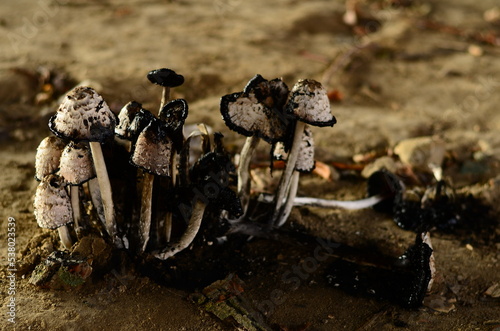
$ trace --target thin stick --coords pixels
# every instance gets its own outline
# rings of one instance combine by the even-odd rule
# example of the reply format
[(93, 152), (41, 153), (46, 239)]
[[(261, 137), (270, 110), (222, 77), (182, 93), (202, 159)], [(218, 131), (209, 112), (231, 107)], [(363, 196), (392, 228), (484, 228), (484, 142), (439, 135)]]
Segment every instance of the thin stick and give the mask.
[(81, 216), (80, 202), (79, 195), (79, 186), (73, 185), (70, 188), (71, 204), (73, 212), (74, 228), (78, 238), (79, 240), (81, 237), (81, 228), (80, 224)]
[[(371, 207), (385, 199), (385, 197), (381, 195), (375, 195), (370, 197), (363, 199), (351, 201), (344, 201), (324, 199), (308, 197), (295, 197), (293, 200), (293, 206), (302, 206), (324, 208), (337, 208), (349, 210), (355, 210), (367, 208)], [(259, 197), (259, 201), (264, 202), (268, 202), (270, 203), (274, 201), (274, 197), (270, 195), (262, 195)]]
[(183, 250), (189, 246), (193, 241), (200, 228), (206, 206), (206, 204), (199, 200), (197, 200), (193, 208), (189, 223), (186, 230), (178, 242), (171, 248), (167, 251), (160, 253), (155, 254), (155, 257), (162, 260), (165, 260)]
[(293, 172), (295, 168), (305, 127), (305, 122), (297, 121), (292, 145), (290, 153), (289, 153), (285, 169), (280, 179), (277, 194), (276, 194), (274, 211), (273, 215), (269, 223), (270, 226), (274, 226), (282, 214), (282, 208), (284, 201), (284, 199), (288, 194), (290, 187), (290, 183)]
[(111, 238), (118, 247), (121, 247), (121, 244), (117, 237), (117, 229), (114, 211), (114, 207), (112, 197), (112, 192), (107, 170), (100, 143), (98, 142), (89, 142), (99, 185), (106, 223), (106, 228)]
[(154, 175), (144, 172), (141, 201), (141, 207), (139, 229), (139, 252), (142, 253), (145, 251), (147, 244), (149, 240), (151, 224), (152, 201), (153, 185)]
[(93, 204), (99, 219), (100, 219), (104, 227), (106, 227), (106, 222), (104, 214), (104, 209), (101, 196), (98, 181), (96, 177), (88, 181), (88, 186), (89, 192), (91, 196), (92, 204)]
[(250, 165), (253, 154), (261, 139), (255, 136), (247, 137), (247, 138), (241, 152), (240, 157), (240, 161), (237, 169), (238, 181), (238, 195), (240, 199), (243, 211), (243, 218), (246, 213), (250, 199), (251, 182), (250, 173)]
[(284, 207), (283, 206), (283, 211), (277, 223), (277, 227), (281, 227), (284, 224), (288, 218), (294, 205), (294, 202), (296, 195), (298, 187), (300, 174), (298, 171), (295, 171), (292, 176), (289, 192), (289, 193), (286, 199)]

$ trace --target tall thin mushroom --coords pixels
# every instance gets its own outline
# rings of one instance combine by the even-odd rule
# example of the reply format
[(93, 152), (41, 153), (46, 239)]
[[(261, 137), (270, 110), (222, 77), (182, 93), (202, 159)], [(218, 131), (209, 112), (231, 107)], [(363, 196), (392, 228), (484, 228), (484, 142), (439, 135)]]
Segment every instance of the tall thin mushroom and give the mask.
[(296, 119), (295, 127), (292, 142), (285, 169), (281, 177), (275, 200), (275, 209), (269, 223), (270, 227), (285, 223), (282, 219), (285, 213), (283, 208), (285, 197), (289, 196), (293, 173), (295, 169), (299, 155), (301, 145), (306, 124), (317, 126), (333, 126), (336, 122), (335, 117), (331, 114), (329, 100), (327, 96), (326, 91), (318, 81), (304, 79), (297, 82), (292, 89), (289, 99), (285, 108), (288, 114)]
[(76, 143), (72, 140), (65, 148), (61, 156), (59, 170), (59, 174), (70, 186), (70, 194), (73, 213), (74, 225), (77, 236), (80, 237), (82, 228), (80, 202), (79, 196), (80, 186), (92, 179), (96, 176), (94, 168), (89, 145), (85, 142)]
[(288, 88), (284, 82), (280, 79), (276, 79), (269, 81), (265, 79), (260, 75), (257, 75), (251, 79), (242, 92), (229, 94), (222, 97), (220, 103), (220, 110), (227, 127), (247, 137), (241, 152), (237, 171), (238, 179), (238, 193), (245, 213), (249, 202), (251, 185), (250, 184), (250, 173), (249, 169), (252, 156), (261, 138), (269, 143), (274, 144), (281, 140), (286, 136), (288, 124), (288, 118), (284, 115), (283, 108), (286, 102), (288, 95)]
[(105, 214), (107, 231), (117, 247), (123, 246), (117, 235), (117, 230), (111, 186), (101, 146), (107, 139), (113, 136), (116, 120), (115, 116), (111, 111), (101, 95), (90, 87), (79, 86), (70, 91), (64, 99), (56, 113), (49, 121), (49, 128), (57, 135), (64, 138), (76, 141), (84, 140), (89, 142), (99, 185)]
[(144, 176), (141, 197), (141, 207), (139, 231), (139, 252), (144, 252), (150, 237), (153, 185), (154, 175), (165, 176), (171, 176), (171, 155), (173, 148), (173, 142), (168, 136), (166, 125), (157, 119), (153, 119), (150, 123), (140, 134), (136, 141), (132, 155), (130, 160), (131, 164), (144, 170)]

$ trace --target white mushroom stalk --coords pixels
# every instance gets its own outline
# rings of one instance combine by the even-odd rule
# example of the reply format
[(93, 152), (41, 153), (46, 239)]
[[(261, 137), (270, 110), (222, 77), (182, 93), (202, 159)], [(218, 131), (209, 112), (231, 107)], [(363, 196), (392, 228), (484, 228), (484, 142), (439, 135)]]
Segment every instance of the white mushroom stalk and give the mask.
[(102, 150), (101, 145), (105, 140), (113, 135), (116, 122), (115, 116), (101, 96), (92, 88), (80, 86), (69, 92), (64, 99), (55, 115), (50, 119), (49, 128), (57, 135), (75, 141), (85, 140), (89, 142), (100, 189), (105, 214), (107, 231), (117, 247), (123, 246), (117, 235), (117, 230), (111, 186)]
[(319, 82), (312, 80), (299, 80), (294, 86), (292, 90), (286, 106), (286, 110), (288, 114), (296, 119), (295, 130), (293, 134), (292, 144), (285, 168), (279, 183), (275, 199), (275, 204), (274, 211), (269, 223), (270, 226), (280, 226), (285, 223), (289, 215), (291, 208), (291, 201), (287, 206), (287, 201), (295, 197), (298, 185), (298, 178), (295, 178), (295, 185), (291, 191), (292, 176), (295, 170), (310, 171), (313, 169), (301, 169), (303, 161), (307, 164), (314, 161), (313, 157), (314, 147), (312, 139), (312, 133), (306, 129), (306, 123), (315, 126), (333, 126), (336, 122), (335, 117), (331, 114), (329, 100), (327, 96), (326, 91)]
[[(350, 210), (356, 210), (368, 208), (372, 207), (377, 204), (386, 199), (386, 197), (382, 195), (375, 195), (370, 197), (362, 199), (350, 201), (343, 201), (339, 200), (325, 199), (310, 197), (296, 197), (293, 199), (289, 198), (289, 201), (292, 201), (292, 206), (297, 207), (304, 206), (308, 207), (329, 208), (334, 209), (336, 208)], [(272, 203), (275, 198), (271, 195), (259, 195), (259, 201), (268, 203)]]

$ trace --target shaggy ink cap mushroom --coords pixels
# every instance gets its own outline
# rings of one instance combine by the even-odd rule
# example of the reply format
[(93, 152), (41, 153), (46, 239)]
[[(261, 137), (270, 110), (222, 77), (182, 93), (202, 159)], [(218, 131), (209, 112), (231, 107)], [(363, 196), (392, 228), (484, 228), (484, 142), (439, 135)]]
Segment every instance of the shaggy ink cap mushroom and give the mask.
[(320, 83), (314, 80), (304, 79), (297, 82), (292, 89), (286, 108), (288, 114), (293, 116), (298, 120), (314, 126), (324, 127), (325, 126), (333, 126), (336, 122), (336, 118), (331, 114), (330, 105), (326, 90)]
[(142, 108), (142, 104), (134, 101), (131, 101), (124, 106), (121, 110), (118, 116), (118, 123), (115, 128), (115, 134), (119, 137), (123, 139), (129, 140), (133, 139), (131, 137), (129, 128), (136, 115)]
[(40, 181), (47, 175), (55, 173), (59, 168), (60, 158), (63, 151), (66, 145), (65, 141), (58, 137), (50, 136), (43, 139), (40, 143), (37, 149), (35, 163), (35, 180)]
[(164, 68), (153, 70), (146, 75), (148, 79), (151, 83), (165, 87), (176, 87), (182, 85), (184, 82), (184, 77), (178, 74), (174, 71), (170, 69)]
[(140, 134), (135, 144), (131, 159), (131, 164), (152, 174), (162, 176), (171, 176), (171, 171), (170, 167), (171, 163), (171, 156), (173, 148), (173, 143), (168, 134), (168, 130), (165, 124), (158, 119), (154, 119), (149, 124)]
[(177, 99), (169, 101), (160, 111), (159, 114), (159, 119), (164, 122), (177, 152), (180, 152), (183, 146), (184, 140), (183, 129), (185, 121), (188, 115), (188, 105), (185, 99)]
[(96, 177), (89, 145), (85, 142), (77, 142), (71, 141), (64, 149), (60, 161), (59, 175), (68, 183), (72, 185), (80, 185)]
[(221, 113), (226, 125), (232, 130), (248, 137), (255, 135), (270, 143), (274, 143), (281, 140), (286, 134), (287, 125), (283, 113), (283, 101), (288, 94), (288, 89), (284, 83), (280, 79), (276, 79), (270, 82), (258, 75), (248, 83), (243, 92), (234, 93), (226, 95), (221, 98), (220, 107)]
[(81, 86), (75, 88), (67, 94), (54, 116), (52, 116), (49, 122), (49, 127), (57, 136), (77, 141), (82, 140), (103, 142), (114, 134), (116, 119), (114, 115), (102, 97), (95, 90), (90, 87), (85, 87)]
[(58, 229), (61, 241), (65, 247), (69, 249), (72, 245), (72, 242), (67, 225), (73, 222), (73, 213), (69, 196), (65, 188), (62, 178), (52, 173), (51, 175), (45, 176), (37, 187), (34, 200), (34, 214), (38, 224), (40, 227), (50, 229)]

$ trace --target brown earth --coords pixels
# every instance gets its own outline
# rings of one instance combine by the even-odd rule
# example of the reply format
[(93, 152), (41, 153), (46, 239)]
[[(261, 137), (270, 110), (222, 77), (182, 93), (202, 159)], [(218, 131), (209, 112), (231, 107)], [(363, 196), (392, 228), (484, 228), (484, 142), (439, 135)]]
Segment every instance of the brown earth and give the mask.
[[(158, 108), (160, 89), (148, 83), (144, 76), (149, 70), (169, 66), (185, 76), (186, 83), (173, 91), (173, 97), (186, 99), (190, 104), (188, 123), (205, 123), (225, 133), (228, 150), (236, 151), (245, 139), (227, 129), (220, 117), (218, 102), (222, 95), (240, 90), (257, 72), (269, 79), (281, 76), (290, 87), (299, 78), (317, 79), (342, 100), (332, 102), (332, 111), (339, 122), (332, 128), (314, 129), (317, 160), (327, 163), (336, 162), (338, 178), (331, 182), (313, 175), (303, 176), (298, 194), (347, 200), (364, 197), (365, 185), (357, 170), (339, 169), (338, 164), (353, 164), (353, 157), (369, 153), (379, 156), (389, 154), (398, 142), (417, 136), (439, 136), (446, 144), (447, 157), (443, 175), (460, 191), (473, 193), (490, 208), (491, 222), (487, 232), (432, 234), (437, 270), (435, 284), (422, 309), (408, 310), (388, 302), (352, 295), (326, 284), (324, 271), (335, 256), (320, 264), (292, 290), (282, 276), (311, 257), (316, 245), (256, 239), (246, 244), (243, 279), (246, 298), (265, 313), (267, 323), (277, 329), (347, 330), (498, 330), (500, 326), (500, 301), (484, 291), (500, 282), (499, 203), (500, 105), (500, 17), (493, 17), (496, 0), (422, 1), (359, 1), (366, 20), (353, 29), (343, 23), (344, 1), (300, 1), (290, 0), (245, 2), (240, 0), (187, 1), (103, 1), (11, 0), (2, 2), (0, 16), (0, 193), (1, 207), (0, 255), (3, 268), (0, 274), (2, 330), (93, 330), (100, 327), (112, 330), (228, 330), (237, 328), (230, 323), (224, 323), (188, 300), (194, 290), (159, 284), (137, 271), (114, 265), (113, 271), (93, 275), (83, 286), (64, 290), (38, 288), (28, 283), (29, 274), (16, 276), (16, 325), (6, 321), (7, 304), (10, 300), (7, 255), (7, 226), (9, 217), (15, 218), (17, 259), (20, 264), (33, 264), (22, 254), (32, 238), (50, 232), (37, 228), (32, 203), (37, 182), (33, 179), (35, 148), (49, 132), (46, 122), (57, 108), (57, 95), (45, 98), (35, 72), (40, 66), (67, 75), (51, 85), (61, 94), (75, 83), (83, 81), (99, 90), (116, 113), (129, 100), (141, 101), (148, 110)], [(378, 251), (397, 258), (412, 244), (415, 234), (398, 228), (389, 216), (371, 210), (351, 211), (295, 208), (289, 223), (310, 234), (366, 250)], [(44, 247), (36, 248), (46, 256), (53, 249), (46, 238)]]

